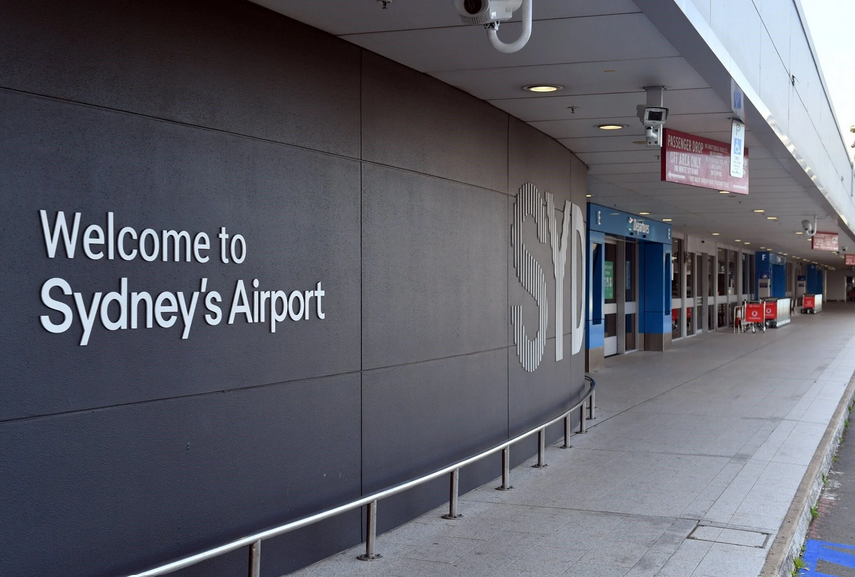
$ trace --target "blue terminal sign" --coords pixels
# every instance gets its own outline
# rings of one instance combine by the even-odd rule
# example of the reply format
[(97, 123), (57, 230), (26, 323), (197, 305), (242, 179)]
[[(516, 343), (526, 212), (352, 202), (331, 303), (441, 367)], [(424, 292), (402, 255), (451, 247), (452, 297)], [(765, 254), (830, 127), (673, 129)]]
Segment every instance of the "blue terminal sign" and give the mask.
[(637, 238), (651, 242), (666, 244), (671, 244), (672, 226), (658, 221), (645, 219), (639, 216), (595, 204), (588, 203), (588, 229), (624, 237)]
[(769, 252), (760, 252), (756, 253), (756, 258), (758, 259), (758, 263), (768, 263), (768, 265), (782, 266), (786, 264), (786, 258), (778, 254)]

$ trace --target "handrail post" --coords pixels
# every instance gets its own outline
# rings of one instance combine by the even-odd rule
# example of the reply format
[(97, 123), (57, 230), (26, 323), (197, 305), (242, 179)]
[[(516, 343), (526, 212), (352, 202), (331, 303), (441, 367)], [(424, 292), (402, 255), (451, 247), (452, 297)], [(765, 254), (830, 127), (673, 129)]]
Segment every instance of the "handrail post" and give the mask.
[(513, 488), (510, 483), (509, 447), (505, 447), (502, 451), (502, 486), (495, 488), (498, 490), (505, 491), (509, 490)]
[(564, 445), (560, 448), (565, 449), (573, 448), (570, 444), (570, 437), (572, 433), (571, 431), (572, 427), (571, 422), (571, 415), (569, 412), (564, 418)]
[(544, 468), (547, 466), (545, 462), (545, 428), (543, 428), (538, 431), (538, 461), (536, 465), (533, 465), (533, 468)]
[(586, 433), (586, 408), (584, 402), (579, 408), (580, 421), (579, 434)]
[(260, 577), (261, 573), (261, 541), (260, 539), (250, 545), (249, 552), (249, 566), (248, 577)]
[(450, 488), (449, 509), (449, 513), (441, 517), (445, 519), (456, 519), (462, 517), (463, 515), (458, 513), (459, 487), (459, 467), (450, 473)]
[(591, 391), (589, 398), (589, 404), (588, 417), (591, 421), (595, 419), (595, 392)]
[(368, 561), (372, 561), (376, 559), (382, 558), (382, 555), (375, 553), (377, 505), (377, 500), (373, 500), (367, 507), (367, 525), (366, 548), (365, 554), (358, 556), (358, 560)]

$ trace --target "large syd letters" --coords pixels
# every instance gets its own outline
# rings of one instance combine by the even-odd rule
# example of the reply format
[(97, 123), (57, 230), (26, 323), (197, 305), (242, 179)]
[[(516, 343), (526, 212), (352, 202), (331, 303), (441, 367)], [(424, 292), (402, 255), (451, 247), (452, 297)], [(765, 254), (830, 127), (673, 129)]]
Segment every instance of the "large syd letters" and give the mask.
[(572, 354), (578, 353), (582, 347), (583, 311), (581, 304), (583, 293), (579, 286), (576, 262), (580, 262), (584, 272), (584, 226), (581, 209), (565, 200), (562, 222), (560, 228), (552, 194), (547, 192), (544, 198), (534, 185), (527, 183), (521, 187), (515, 202), (511, 238), (515, 271), (518, 279), (527, 292), (534, 298), (538, 309), (538, 324), (535, 339), (527, 337), (522, 317), (522, 307), (518, 305), (512, 306), (510, 312), (515, 345), (520, 362), (526, 371), (532, 372), (538, 368), (544, 353), (549, 314), (546, 279), (542, 267), (523, 244), (523, 224), (527, 216), (532, 216), (535, 221), (538, 241), (544, 245), (548, 225), (555, 283), (555, 323), (556, 331), (555, 348), (556, 362), (564, 358), (563, 343), (564, 285), (568, 247), (571, 253), (571, 289), (572, 323), (571, 332)]

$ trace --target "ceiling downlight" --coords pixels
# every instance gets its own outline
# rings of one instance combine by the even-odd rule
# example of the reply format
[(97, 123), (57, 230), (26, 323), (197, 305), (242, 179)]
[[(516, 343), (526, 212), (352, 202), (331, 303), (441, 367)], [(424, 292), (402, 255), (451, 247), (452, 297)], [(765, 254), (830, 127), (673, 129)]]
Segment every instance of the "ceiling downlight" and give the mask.
[(526, 91), (536, 93), (551, 93), (561, 91), (566, 87), (556, 84), (533, 84), (531, 85), (526, 85), (521, 88)]

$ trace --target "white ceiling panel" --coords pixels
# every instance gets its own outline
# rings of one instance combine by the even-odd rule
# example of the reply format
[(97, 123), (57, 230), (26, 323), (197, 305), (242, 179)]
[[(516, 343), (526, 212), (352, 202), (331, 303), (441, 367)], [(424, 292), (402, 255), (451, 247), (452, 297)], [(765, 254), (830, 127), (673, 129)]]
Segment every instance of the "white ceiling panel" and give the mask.
[(577, 155), (582, 152), (601, 152), (636, 151), (645, 146), (636, 144), (640, 138), (636, 135), (625, 135), (627, 136), (580, 138), (574, 138), (558, 139), (561, 143), (569, 149), (574, 151)]
[[(257, 4), (335, 35), (359, 34), (386, 31), (394, 31), (457, 26), (462, 26), (462, 22), (453, 8), (451, 0), (395, 0), (384, 10), (378, 2), (371, 0), (350, 0), (337, 2), (328, 0), (252, 0)], [(536, 0), (533, 9), (533, 20), (567, 18), (640, 12), (637, 6), (630, 0)]]
[(604, 164), (623, 164), (628, 163), (659, 162), (660, 150), (656, 149), (652, 150), (646, 150), (645, 147), (638, 146), (636, 151), (610, 152), (588, 153), (577, 153), (578, 157), (589, 166)]
[[(502, 54), (492, 48), (483, 29), (474, 34), (475, 27), (468, 26), (384, 32), (340, 36), (344, 39), (424, 72), (502, 68), (555, 64), (623, 60), (628, 54), (638, 58), (678, 57), (678, 53), (645, 16), (641, 13), (539, 21), (534, 23), (531, 38), (525, 48), (513, 54)], [(514, 40), (520, 35), (521, 25), (516, 23), (502, 25), (499, 35), (502, 40)]]
[(616, 164), (612, 165), (595, 165), (589, 167), (589, 175), (598, 176), (612, 174), (622, 174), (659, 173), (660, 167), (658, 162), (653, 162), (649, 163)]
[[(840, 261), (834, 254), (811, 252), (809, 243), (796, 234), (802, 219), (819, 215), (822, 230), (841, 232), (819, 203), (823, 197), (786, 150), (766, 151), (749, 124), (746, 141), (751, 157), (750, 195), (732, 195), (660, 181), (660, 151), (636, 144), (643, 139), (643, 128), (636, 116), (636, 105), (647, 102), (643, 86), (665, 86), (664, 103), (671, 111), (666, 127), (722, 142), (730, 141), (730, 109), (631, 0), (535, 0), (533, 34), (526, 48), (515, 54), (501, 54), (491, 47), (482, 26), (463, 26), (450, 0), (394, 0), (385, 11), (375, 0), (253, 0), (257, 3), (435, 77), (486, 101), (546, 133), (577, 154), (589, 168), (588, 187), (591, 201), (628, 212), (651, 211), (651, 218), (672, 218), (675, 230), (703, 236), (721, 232), (713, 241), (736, 246), (735, 238), (750, 242), (752, 250), (763, 246), (839, 266)], [(557, 83), (566, 87), (555, 95), (539, 95), (522, 91), (524, 84)], [(498, 35), (508, 41), (519, 36), (519, 22), (504, 23)], [(614, 122), (628, 125), (619, 134), (605, 133), (595, 125)], [(766, 214), (753, 214), (755, 207), (766, 209)], [(840, 244), (855, 244), (844, 236)], [(777, 221), (766, 220), (767, 215), (779, 216)], [(783, 164), (774, 159), (775, 155), (787, 159)], [(769, 126), (758, 126), (757, 130), (769, 131)], [(687, 25), (686, 34), (697, 33)]]
[[(433, 76), (480, 98), (490, 100), (525, 98), (529, 94), (522, 90), (523, 86), (534, 84), (558, 84), (565, 87), (559, 95), (566, 96), (637, 92), (641, 98), (633, 99), (628, 108), (611, 110), (610, 114), (619, 113), (636, 115), (635, 105), (646, 103), (643, 86), (662, 85), (676, 90), (708, 88), (707, 84), (688, 64), (683, 58), (675, 57), (648, 58), (559, 64), (531, 67), (503, 67), (499, 69), (432, 71)], [(528, 98), (534, 100), (542, 99), (543, 95), (531, 94)], [(621, 106), (627, 105), (620, 101)]]
[[(518, 92), (525, 95), (518, 98), (498, 99), (489, 100), (492, 104), (514, 116), (526, 121), (558, 120), (580, 118), (601, 118), (611, 116), (617, 110), (634, 112), (637, 105), (646, 103), (646, 93), (638, 87), (634, 91), (619, 93), (593, 94), (584, 94), (561, 96), (537, 95), (523, 92), (517, 88)], [(708, 89), (680, 89), (667, 91), (667, 97), (665, 103), (671, 114), (718, 113), (728, 113), (727, 108), (714, 92)]]

